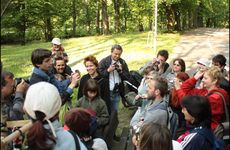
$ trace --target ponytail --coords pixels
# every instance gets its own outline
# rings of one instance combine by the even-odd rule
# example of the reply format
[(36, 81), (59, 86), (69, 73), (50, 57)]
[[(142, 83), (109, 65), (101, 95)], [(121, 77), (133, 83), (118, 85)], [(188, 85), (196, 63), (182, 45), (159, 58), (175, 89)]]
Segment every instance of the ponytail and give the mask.
[[(45, 114), (39, 111), (35, 111), (36, 118), (37, 118), (34, 122), (32, 127), (30, 129), (27, 135), (28, 141), (28, 146), (30, 150), (52, 150), (53, 148), (54, 142), (55, 144), (55, 139), (50, 131), (44, 128), (43, 125), (44, 121), (43, 121), (45, 117)], [(51, 142), (46, 142), (49, 141)]]

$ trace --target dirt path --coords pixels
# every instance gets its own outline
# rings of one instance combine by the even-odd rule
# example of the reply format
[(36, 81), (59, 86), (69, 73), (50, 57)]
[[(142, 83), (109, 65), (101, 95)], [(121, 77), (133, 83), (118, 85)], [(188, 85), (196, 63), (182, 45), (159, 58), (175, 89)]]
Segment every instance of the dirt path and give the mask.
[(211, 60), (214, 55), (219, 54), (223, 54), (227, 59), (227, 67), (229, 67), (229, 29), (220, 29), (202, 28), (198, 28), (200, 29), (196, 29), (189, 31), (182, 35), (181, 39), (173, 51), (173, 54), (171, 54), (170, 59), (171, 60), (174, 58), (180, 57), (184, 59), (186, 63), (186, 69), (190, 75), (194, 72), (194, 68), (196, 67), (196, 61), (201, 58), (205, 57)]

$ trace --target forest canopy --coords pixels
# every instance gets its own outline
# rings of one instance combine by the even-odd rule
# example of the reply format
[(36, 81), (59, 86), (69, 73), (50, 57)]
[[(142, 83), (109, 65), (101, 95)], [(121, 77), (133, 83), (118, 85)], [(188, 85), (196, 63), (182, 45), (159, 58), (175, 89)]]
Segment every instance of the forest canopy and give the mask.
[[(94, 35), (104, 35), (118, 33), (150, 31), (153, 30), (155, 4), (155, 0), (1, 0), (1, 43), (19, 43), (24, 44), (29, 41), (39, 40), (46, 41), (50, 41), (54, 37), (66, 38), (87, 36)], [(158, 0), (158, 14), (157, 19), (158, 31), (166, 32), (183, 31), (200, 27), (211, 27), (218, 28), (229, 27), (229, 0)]]

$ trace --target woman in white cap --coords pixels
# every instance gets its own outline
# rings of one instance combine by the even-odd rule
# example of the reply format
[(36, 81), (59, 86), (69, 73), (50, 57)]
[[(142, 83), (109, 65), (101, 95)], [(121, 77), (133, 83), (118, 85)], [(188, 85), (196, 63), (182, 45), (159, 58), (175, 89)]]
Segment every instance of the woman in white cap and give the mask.
[(58, 92), (57, 88), (53, 85), (49, 83), (45, 82), (40, 82), (30, 86), (28, 90), (24, 104), (24, 109), (27, 114), (31, 117), (33, 124), (29, 130), (27, 135), (28, 147), (29, 149), (38, 150), (62, 150), (66, 149), (71, 150), (86, 150), (86, 148), (77, 135), (73, 136), (70, 132), (64, 130), (60, 123), (58, 119), (58, 114), (61, 107), (61, 99)]
[(58, 38), (53, 38), (51, 44), (52, 42), (52, 54), (55, 54), (57, 52), (64, 52), (64, 48), (62, 47), (61, 40)]

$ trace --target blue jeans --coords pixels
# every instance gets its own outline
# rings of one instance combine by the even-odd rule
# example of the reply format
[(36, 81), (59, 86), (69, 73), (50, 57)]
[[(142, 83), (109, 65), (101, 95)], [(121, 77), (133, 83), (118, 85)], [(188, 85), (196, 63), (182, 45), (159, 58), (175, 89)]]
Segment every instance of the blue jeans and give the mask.
[(119, 93), (115, 93), (112, 91), (110, 91), (110, 95), (111, 105), (111, 110), (118, 110), (120, 98), (120, 94)]

